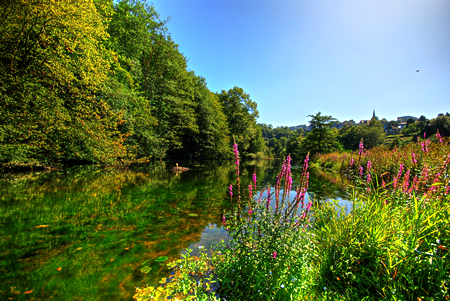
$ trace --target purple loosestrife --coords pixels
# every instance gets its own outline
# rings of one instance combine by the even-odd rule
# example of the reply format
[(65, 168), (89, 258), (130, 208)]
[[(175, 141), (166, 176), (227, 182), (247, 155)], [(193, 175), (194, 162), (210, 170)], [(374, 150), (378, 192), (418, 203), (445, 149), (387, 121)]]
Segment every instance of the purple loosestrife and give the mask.
[(233, 186), (231, 183), (228, 188), (229, 189), (229, 193), (232, 198), (233, 195)]
[(436, 135), (437, 140), (441, 143), (443, 143), (443, 141), (441, 136), (438, 129)]
[(249, 190), (249, 194), (250, 200), (253, 196), (252, 191), (252, 185), (250, 185), (252, 184), (248, 185)]
[(257, 180), (256, 173), (253, 173), (253, 177), (252, 178), (254, 187), (255, 187), (256, 190), (257, 186)]
[(364, 147), (363, 140), (361, 140), (361, 142), (359, 144), (359, 152), (358, 150), (359, 155), (362, 155), (364, 151)]
[(411, 153), (411, 158), (412, 164), (415, 164), (413, 165), (417, 164), (416, 156), (414, 152)]
[(363, 168), (361, 165), (359, 168), (360, 177), (363, 177)]
[(353, 156), (351, 156), (350, 165), (351, 166), (353, 166), (354, 162)]
[(412, 193), (413, 191), (417, 191), (419, 187), (418, 188), (419, 183), (419, 179), (417, 175), (416, 175), (413, 180), (412, 184), (408, 192), (408, 193)]
[(226, 218), (224, 215), (222, 219), (222, 224), (225, 225), (227, 224), (226, 219)]
[(273, 258), (276, 259), (277, 253), (275, 250), (272, 255)]
[(421, 178), (421, 182), (423, 186), (425, 186), (428, 180), (428, 172), (430, 171), (427, 167), (427, 165), (425, 165), (422, 171), (420, 176)]
[(403, 192), (407, 193), (406, 192), (408, 191), (409, 185), (410, 171), (412, 170), (408, 169), (405, 175), (402, 186), (403, 190)]
[[(372, 164), (370, 160), (369, 160), (367, 164), (367, 168), (366, 172), (367, 176), (367, 182), (370, 183), (371, 181), (371, 175), (370, 171), (371, 173)], [(370, 191), (370, 188), (367, 190)]]
[(234, 143), (233, 146), (233, 150), (235, 157), (235, 163), (236, 167), (235, 165), (236, 174), (238, 175), (240, 174), (239, 167), (239, 156), (238, 147), (236, 143)]

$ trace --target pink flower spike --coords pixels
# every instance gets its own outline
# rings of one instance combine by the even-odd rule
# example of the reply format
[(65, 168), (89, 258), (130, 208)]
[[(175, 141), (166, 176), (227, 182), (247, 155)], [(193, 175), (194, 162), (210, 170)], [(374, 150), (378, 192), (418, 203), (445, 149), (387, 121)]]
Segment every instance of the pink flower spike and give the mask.
[(276, 250), (275, 252), (274, 250), (272, 257), (275, 258), (276, 258), (277, 254)]

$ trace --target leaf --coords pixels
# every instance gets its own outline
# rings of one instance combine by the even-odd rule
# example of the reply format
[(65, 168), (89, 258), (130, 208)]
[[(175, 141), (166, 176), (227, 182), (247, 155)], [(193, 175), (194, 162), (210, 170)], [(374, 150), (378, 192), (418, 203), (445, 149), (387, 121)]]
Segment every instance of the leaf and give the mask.
[(25, 291), (24, 294), (30, 294), (34, 291), (32, 290), (27, 290), (29, 291)]
[(34, 227), (36, 228), (45, 228), (50, 226), (48, 225), (40, 225), (38, 226)]
[(141, 268), (141, 272), (145, 274), (146, 274), (152, 270), (152, 268), (147, 266), (143, 266), (145, 267)]
[(57, 271), (61, 271), (62, 269), (60, 266), (57, 270)]

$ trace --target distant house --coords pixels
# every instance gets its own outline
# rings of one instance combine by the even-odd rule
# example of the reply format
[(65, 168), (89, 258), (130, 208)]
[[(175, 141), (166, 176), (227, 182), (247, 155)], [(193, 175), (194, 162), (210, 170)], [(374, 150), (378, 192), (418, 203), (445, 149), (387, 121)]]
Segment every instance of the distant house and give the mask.
[(333, 123), (331, 127), (334, 128), (338, 129), (338, 130), (342, 128), (344, 125), (345, 124), (340, 122), (337, 122)]
[(370, 121), (371, 120), (360, 120), (359, 124), (366, 125), (368, 125)]
[(390, 125), (391, 124), (387, 124), (386, 128), (385, 126), (385, 131), (387, 135), (398, 135), (400, 133), (400, 129), (398, 127)]

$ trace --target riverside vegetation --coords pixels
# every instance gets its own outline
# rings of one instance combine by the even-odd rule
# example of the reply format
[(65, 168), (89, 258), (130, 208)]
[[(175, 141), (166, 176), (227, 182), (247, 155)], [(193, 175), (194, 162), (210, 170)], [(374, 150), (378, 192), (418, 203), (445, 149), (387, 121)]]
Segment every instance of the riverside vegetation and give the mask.
[[(450, 148), (448, 142), (437, 133), (435, 143), (425, 137), (400, 149), (390, 150), (384, 147), (365, 150), (363, 140), (356, 155), (337, 153), (318, 156), (317, 162), (324, 165), (330, 164), (346, 169), (359, 185), (353, 188), (352, 208), (348, 211), (336, 202), (303, 204), (303, 197), (308, 185), (308, 157), (305, 161), (302, 180), (298, 183), (292, 183), (290, 176), (290, 157), (287, 158), (273, 188), (263, 188), (264, 193), (255, 195), (256, 179), (250, 183), (247, 196), (233, 195), (233, 184), (229, 188), (232, 201), (236, 202), (237, 209), (223, 216), (223, 221), (228, 227), (231, 239), (218, 245), (210, 254), (202, 252), (200, 256), (189, 256), (189, 252), (180, 260), (170, 263), (172, 273), (161, 281), (159, 286), (137, 288), (134, 298), (138, 300), (158, 300), (170, 297), (174, 300), (296, 300), (314, 299), (323, 300), (449, 300), (450, 264), (449, 255), (450, 231), (449, 178)], [(239, 180), (239, 160), (236, 156), (236, 186), (244, 185)], [(298, 186), (295, 198), (289, 197), (290, 185)]]
[(167, 20), (161, 20), (155, 8), (140, 0), (88, 0), (72, 1), (34, 0), (5, 0), (0, 3), (0, 108), (0, 167), (17, 168), (88, 164), (121, 165), (161, 158), (216, 159), (232, 158), (230, 137), (234, 134), (244, 153), (255, 156), (263, 151), (264, 141), (255, 120), (259, 115), (256, 104), (242, 88), (235, 87), (215, 93), (208, 89), (206, 79), (187, 69), (187, 59), (180, 51), (167, 29)]

